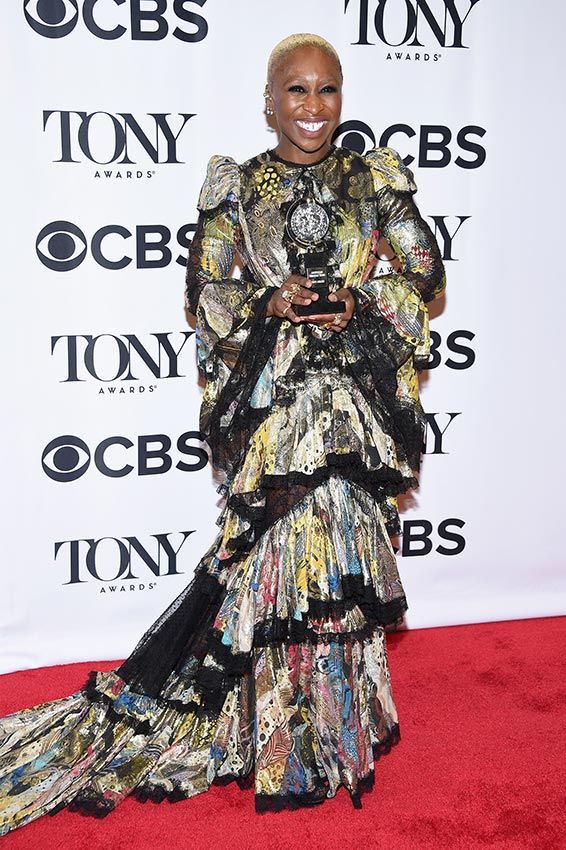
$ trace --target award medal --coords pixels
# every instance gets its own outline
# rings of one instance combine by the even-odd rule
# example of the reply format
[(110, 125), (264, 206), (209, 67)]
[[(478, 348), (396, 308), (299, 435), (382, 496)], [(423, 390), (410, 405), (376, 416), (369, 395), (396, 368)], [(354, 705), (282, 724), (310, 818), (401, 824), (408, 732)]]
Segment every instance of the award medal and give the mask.
[(298, 244), (303, 247), (311, 248), (323, 241), (330, 231), (330, 216), (325, 206), (311, 197), (303, 197), (294, 202), (289, 209), (286, 218), (286, 225), (289, 236)]

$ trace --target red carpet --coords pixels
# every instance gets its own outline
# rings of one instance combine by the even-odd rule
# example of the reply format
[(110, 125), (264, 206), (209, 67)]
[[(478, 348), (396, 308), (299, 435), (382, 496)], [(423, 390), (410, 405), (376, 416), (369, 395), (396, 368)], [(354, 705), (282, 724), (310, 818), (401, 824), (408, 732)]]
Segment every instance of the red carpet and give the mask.
[[(142, 804), (128, 797), (107, 819), (97, 820), (65, 811), (43, 818), (2, 838), (2, 850), (34, 850), (48, 846), (56, 850), (222, 850), (286, 850), (295, 844), (303, 850), (341, 850), (377, 848), (388, 850), (563, 850), (566, 846), (566, 617), (558, 617), (406, 631), (388, 635), (389, 658), (402, 741), (377, 763), (375, 787), (363, 797), (363, 809), (356, 812), (343, 788), (335, 798), (314, 809), (255, 815), (252, 791), (241, 791), (233, 783), (180, 803)], [(64, 695), (82, 686), (89, 669), (111, 669), (119, 661), (51, 667), (0, 676), (0, 715)]]

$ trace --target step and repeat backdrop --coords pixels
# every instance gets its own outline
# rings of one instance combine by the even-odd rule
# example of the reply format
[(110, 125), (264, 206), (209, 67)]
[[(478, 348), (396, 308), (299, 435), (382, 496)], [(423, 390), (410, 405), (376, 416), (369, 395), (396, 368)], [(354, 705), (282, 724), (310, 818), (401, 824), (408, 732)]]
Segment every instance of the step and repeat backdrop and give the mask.
[(421, 388), (428, 425), (420, 490), (405, 500), (398, 556), (408, 599), (407, 628), (560, 614), (564, 612), (564, 559), (561, 535), (563, 285), (561, 277), (564, 112), (554, 108), (561, 101), (560, 40), (565, 24), (563, 3), (496, 3), (489, 0), (287, 0), (286, 4), (241, 0), (14, 0), (3, 7), (3, 310), (3, 539), (0, 668), (3, 672), (71, 661), (124, 658), (153, 620), (190, 580), (195, 566), (218, 531), (219, 497), (199, 431), (194, 327), (183, 310), (184, 265), (196, 219), (196, 201), (208, 159), (216, 152), (241, 160), (278, 143), (262, 112), (266, 62), (271, 47), (290, 32), (317, 32), (335, 44), (345, 68), (344, 109), (336, 141), (361, 152), (376, 144), (395, 148), (416, 175), (419, 208), (436, 233), (447, 266), (447, 296), (431, 306), (433, 351)]

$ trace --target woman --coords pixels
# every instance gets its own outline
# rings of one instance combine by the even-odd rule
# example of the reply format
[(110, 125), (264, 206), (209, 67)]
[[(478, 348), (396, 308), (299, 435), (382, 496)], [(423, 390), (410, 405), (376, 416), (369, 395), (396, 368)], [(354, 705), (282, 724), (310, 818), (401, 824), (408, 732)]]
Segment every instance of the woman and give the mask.
[[(181, 799), (206, 790), (213, 781), (237, 780), (240, 785), (254, 784), (257, 810), (322, 802), (344, 784), (355, 806), (373, 778), (374, 760), (400, 738), (387, 661), (385, 628), (399, 623), (407, 606), (389, 535), (399, 532), (396, 495), (416, 486), (423, 435), (423, 414), (418, 395), (417, 370), (426, 366), (429, 349), (427, 302), (443, 291), (446, 277), (437, 244), (414, 203), (415, 179), (394, 150), (377, 147), (363, 157), (331, 143), (340, 118), (342, 71), (335, 49), (318, 36), (299, 34), (277, 44), (269, 60), (266, 107), (278, 122), (278, 146), (239, 165), (228, 156), (212, 156), (199, 200), (199, 220), (187, 263), (186, 303), (197, 318), (198, 366), (206, 380), (200, 423), (223, 481), (219, 489), (226, 498), (218, 536), (199, 564), (191, 583), (144, 635), (126, 662), (108, 673), (92, 671), (82, 691), (11, 715), (0, 721), (1, 811), (3, 832), (65, 806), (104, 816), (130, 792), (142, 799)], [(375, 274), (380, 251), (394, 249), (400, 273)], [(240, 279), (229, 277), (237, 254), (244, 264)]]

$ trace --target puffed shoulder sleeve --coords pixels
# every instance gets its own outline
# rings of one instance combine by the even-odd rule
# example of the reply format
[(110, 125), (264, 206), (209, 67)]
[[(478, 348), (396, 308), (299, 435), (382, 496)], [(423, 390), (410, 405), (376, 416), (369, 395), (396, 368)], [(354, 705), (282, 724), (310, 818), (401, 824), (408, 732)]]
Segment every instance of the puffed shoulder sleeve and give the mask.
[(237, 202), (240, 191), (240, 174), (238, 165), (235, 160), (230, 157), (221, 155), (213, 155), (208, 162), (206, 175), (200, 191), (197, 206), (200, 211), (212, 211), (225, 202)]
[(416, 193), (417, 187), (413, 173), (409, 167), (405, 165), (399, 154), (390, 147), (376, 147), (366, 153), (365, 158), (373, 172), (374, 186), (377, 191), (387, 185), (395, 191)]
[(421, 215), (413, 196), (418, 191), (413, 172), (406, 166), (398, 153), (390, 147), (376, 147), (364, 155), (372, 173), (378, 214), (378, 227), (395, 252), (403, 267), (400, 277), (417, 288), (424, 302), (428, 302), (442, 293), (446, 286), (446, 276), (440, 250), (431, 228)]

